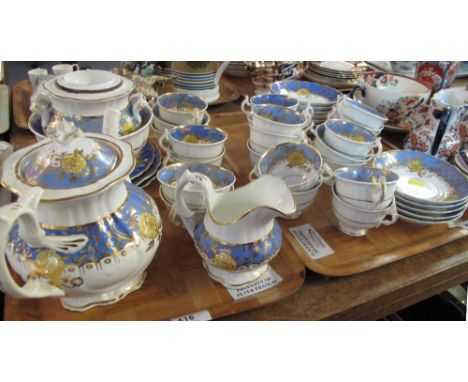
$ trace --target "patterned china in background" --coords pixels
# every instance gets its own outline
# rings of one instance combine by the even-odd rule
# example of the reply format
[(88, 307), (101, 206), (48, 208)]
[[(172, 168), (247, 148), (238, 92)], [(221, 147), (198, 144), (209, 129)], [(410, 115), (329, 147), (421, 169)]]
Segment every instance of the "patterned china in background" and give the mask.
[(418, 61), (416, 68), (416, 78), (432, 87), (434, 93), (451, 85), (455, 78), (457, 70), (460, 65), (460, 61)]

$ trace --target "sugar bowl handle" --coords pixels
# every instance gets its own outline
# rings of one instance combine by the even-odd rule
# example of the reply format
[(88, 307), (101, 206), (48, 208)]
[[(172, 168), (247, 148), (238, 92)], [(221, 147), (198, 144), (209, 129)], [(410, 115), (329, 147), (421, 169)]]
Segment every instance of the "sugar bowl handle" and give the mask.
[(40, 199), (43, 192), (42, 188), (36, 187), (31, 189), (20, 197), (17, 202), (0, 207), (0, 289), (9, 295), (19, 298), (36, 298), (64, 296), (65, 292), (60, 287), (44, 282), (46, 279), (34, 278), (29, 278), (27, 282), (23, 286), (19, 286), (11, 275), (8, 265), (6, 254), (8, 240), (10, 231), (17, 220), (19, 224), (19, 236), (23, 238), (28, 245), (32, 247), (46, 247), (58, 252), (67, 253), (72, 253), (80, 250), (88, 243), (88, 238), (84, 235), (56, 236), (47, 236), (40, 226), (37, 219), (37, 207)]

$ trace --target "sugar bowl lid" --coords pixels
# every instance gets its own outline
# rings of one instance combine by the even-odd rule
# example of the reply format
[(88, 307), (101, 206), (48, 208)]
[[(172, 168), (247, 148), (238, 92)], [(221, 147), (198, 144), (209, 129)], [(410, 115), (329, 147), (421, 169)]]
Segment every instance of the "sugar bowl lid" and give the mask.
[(62, 118), (48, 128), (48, 138), (33, 145), (20, 150), (10, 155), (4, 163), (2, 183), (7, 189), (20, 194), (29, 188), (38, 186), (44, 189), (42, 201), (58, 201), (87, 196), (103, 190), (128, 176), (134, 166), (134, 160), (131, 145), (115, 138), (106, 135), (89, 133), (85, 134), (71, 123)]

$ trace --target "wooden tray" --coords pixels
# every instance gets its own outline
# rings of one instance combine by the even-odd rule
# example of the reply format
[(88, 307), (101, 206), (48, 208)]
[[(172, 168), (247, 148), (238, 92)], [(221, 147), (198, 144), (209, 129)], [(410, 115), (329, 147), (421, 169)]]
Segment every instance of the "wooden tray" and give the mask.
[(15, 125), (21, 128), (26, 129), (28, 128), (28, 121), (31, 113), (30, 110), (30, 99), (33, 93), (30, 81), (28, 79), (26, 80), (20, 81), (14, 84), (12, 88), (12, 100), (13, 118)]
[[(305, 267), (288, 240), (284, 240), (282, 249), (270, 265), (284, 279), (277, 286), (260, 293), (235, 301), (224, 287), (210, 279), (188, 233), (183, 228), (174, 226), (169, 222), (168, 213), (158, 194), (159, 183), (155, 182), (144, 190), (154, 197), (160, 210), (163, 222), (163, 238), (154, 260), (148, 269), (147, 277), (141, 289), (134, 292), (118, 303), (103, 307), (94, 308), (82, 313), (76, 313), (65, 310), (57, 299), (21, 300), (7, 296), (4, 311), (5, 320), (165, 320), (201, 311), (208, 310), (213, 319), (257, 308), (284, 298), (292, 294), (302, 286), (305, 276)], [(230, 134), (227, 144), (224, 166), (235, 172), (237, 178), (236, 187), (246, 183), (249, 166), (245, 159), (245, 149), (240, 143), (240, 138), (245, 136), (245, 132), (238, 136), (236, 120), (245, 119), (242, 113), (232, 117), (230, 113), (223, 117), (213, 116), (216, 123), (224, 123), (223, 128), (227, 128)], [(241, 161), (235, 161), (240, 156), (244, 157)], [(241, 162), (243, 166), (238, 166), (236, 162)]]
[[(306, 210), (300, 218), (290, 221), (280, 219), (285, 240), (291, 244), (308, 269), (328, 276), (342, 276), (354, 274), (366, 271), (442, 245), (468, 235), (468, 230), (459, 228), (448, 228), (447, 224), (431, 226), (423, 226), (399, 221), (391, 226), (385, 226), (370, 230), (366, 236), (359, 238), (351, 237), (342, 233), (337, 227), (337, 221), (331, 209), (331, 188), (323, 184), (313, 204)], [(229, 132), (229, 143), (238, 147), (231, 149), (225, 159), (233, 168), (238, 167), (238, 172), (245, 173), (249, 171), (251, 167), (246, 142), (248, 135), (248, 126), (245, 116), (240, 112), (218, 115), (213, 118), (213, 126), (220, 126)], [(288, 228), (302, 225), (309, 222), (319, 233), (336, 253), (313, 261), (288, 230)], [(399, 141), (391, 133), (383, 142), (386, 149), (396, 149)], [(468, 211), (464, 217), (468, 218)]]

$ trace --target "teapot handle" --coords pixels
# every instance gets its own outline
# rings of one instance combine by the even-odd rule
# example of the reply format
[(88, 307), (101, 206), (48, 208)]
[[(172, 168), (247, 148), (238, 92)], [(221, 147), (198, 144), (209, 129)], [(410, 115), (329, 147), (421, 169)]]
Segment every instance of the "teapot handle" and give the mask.
[(72, 253), (80, 250), (88, 243), (88, 238), (84, 235), (54, 236), (47, 236), (40, 226), (37, 219), (37, 207), (43, 192), (42, 188), (35, 187), (22, 195), (17, 202), (6, 205), (0, 208), (0, 289), (11, 296), (19, 298), (35, 298), (65, 296), (65, 292), (62, 288), (53, 285), (49, 283), (45, 283), (39, 279), (29, 278), (25, 285), (19, 286), (13, 278), (8, 267), (6, 253), (6, 249), (9, 238), (9, 233), (17, 220), (19, 223), (19, 234), (29, 246), (36, 247), (46, 247), (58, 252), (67, 253)]
[(186, 218), (191, 218), (196, 213), (189, 209), (186, 204), (184, 198), (183, 191), (185, 187), (188, 183), (193, 183), (197, 184), (201, 186), (207, 203), (208, 204), (212, 199), (214, 195), (214, 189), (213, 184), (209, 178), (203, 174), (197, 173), (192, 172), (188, 170), (185, 170), (180, 179), (177, 185), (176, 190), (176, 203), (175, 203), (177, 210), (181, 217)]

